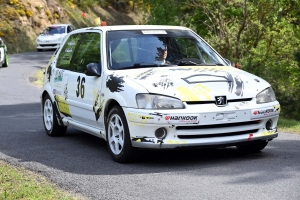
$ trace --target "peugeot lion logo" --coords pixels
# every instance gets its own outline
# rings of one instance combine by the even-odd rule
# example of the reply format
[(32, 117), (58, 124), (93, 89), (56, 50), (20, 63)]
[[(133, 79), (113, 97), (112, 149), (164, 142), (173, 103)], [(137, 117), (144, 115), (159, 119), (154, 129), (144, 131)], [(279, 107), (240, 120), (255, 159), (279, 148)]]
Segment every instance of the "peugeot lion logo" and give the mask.
[(216, 105), (219, 106), (225, 106), (227, 104), (227, 100), (226, 96), (217, 96), (215, 97), (216, 103)]

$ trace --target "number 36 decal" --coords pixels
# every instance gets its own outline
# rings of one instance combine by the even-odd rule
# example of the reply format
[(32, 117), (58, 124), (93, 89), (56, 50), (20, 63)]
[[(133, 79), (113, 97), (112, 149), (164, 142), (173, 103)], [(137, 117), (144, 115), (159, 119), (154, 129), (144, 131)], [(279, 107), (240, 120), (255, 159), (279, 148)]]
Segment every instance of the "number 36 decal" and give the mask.
[(80, 76), (78, 76), (77, 81), (78, 84), (77, 85), (76, 96), (79, 97), (79, 94), (81, 98), (84, 98), (85, 87), (84, 86), (85, 81), (85, 77), (80, 78)]

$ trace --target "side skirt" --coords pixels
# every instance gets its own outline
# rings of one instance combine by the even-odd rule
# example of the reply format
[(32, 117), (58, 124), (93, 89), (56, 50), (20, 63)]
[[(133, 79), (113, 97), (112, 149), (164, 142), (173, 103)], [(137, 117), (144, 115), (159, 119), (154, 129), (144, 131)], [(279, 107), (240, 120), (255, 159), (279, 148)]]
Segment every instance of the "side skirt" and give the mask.
[(84, 124), (78, 122), (74, 122), (71, 118), (71, 120), (67, 118), (62, 118), (62, 121), (65, 126), (71, 126), (77, 129), (87, 133), (95, 136), (101, 138), (105, 139), (106, 138), (105, 135), (105, 131), (94, 127), (88, 126)]

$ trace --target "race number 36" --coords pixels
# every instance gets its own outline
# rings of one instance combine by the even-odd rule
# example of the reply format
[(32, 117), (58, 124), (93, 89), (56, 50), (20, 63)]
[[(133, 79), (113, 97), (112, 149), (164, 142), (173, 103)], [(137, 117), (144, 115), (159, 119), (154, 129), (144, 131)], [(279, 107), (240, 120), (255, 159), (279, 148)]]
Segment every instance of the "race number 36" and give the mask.
[(79, 76), (78, 75), (77, 82), (78, 84), (77, 85), (76, 96), (79, 97), (79, 94), (81, 98), (84, 98), (85, 87), (84, 86), (85, 81), (85, 77), (82, 77), (82, 78)]

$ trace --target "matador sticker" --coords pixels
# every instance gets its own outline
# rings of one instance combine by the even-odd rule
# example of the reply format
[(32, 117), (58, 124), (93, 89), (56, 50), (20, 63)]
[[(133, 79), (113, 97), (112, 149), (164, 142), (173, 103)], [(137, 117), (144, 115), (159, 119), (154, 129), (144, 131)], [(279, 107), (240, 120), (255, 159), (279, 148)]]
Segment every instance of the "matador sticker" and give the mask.
[(59, 111), (65, 115), (71, 117), (72, 117), (70, 111), (69, 106), (64, 98), (60, 97), (62, 96), (55, 95), (54, 97), (57, 103)]
[(138, 75), (135, 79), (144, 80), (149, 77), (155, 74), (155, 70), (153, 69), (149, 69), (151, 70), (148, 70)]
[(228, 90), (230, 93), (234, 93), (233, 92), (238, 96), (243, 96), (244, 84), (243, 80), (238, 76), (233, 76), (231, 73), (227, 72), (226, 73), (224, 76), (222, 72), (220, 75), (214, 74), (195, 74), (182, 79), (189, 84), (209, 83), (210, 82), (227, 82), (228, 86)]
[(119, 77), (114, 75), (115, 74), (112, 74), (107, 77), (106, 85), (108, 89), (109, 88), (111, 92), (118, 92), (123, 91), (124, 83), (125, 81), (123, 79), (124, 77), (123, 76)]
[(104, 100), (101, 100), (101, 96), (99, 91), (94, 90), (94, 103), (93, 110), (95, 114), (95, 116), (97, 122), (100, 117), (102, 113), (103, 108), (103, 104)]
[(52, 66), (50, 65), (47, 69), (46, 73), (47, 75), (47, 80), (49, 83), (51, 78), (52, 72)]

